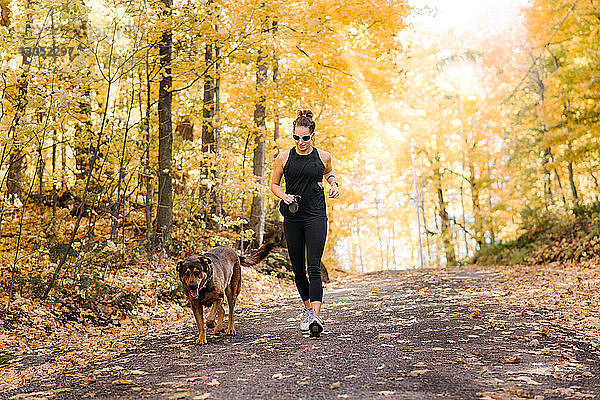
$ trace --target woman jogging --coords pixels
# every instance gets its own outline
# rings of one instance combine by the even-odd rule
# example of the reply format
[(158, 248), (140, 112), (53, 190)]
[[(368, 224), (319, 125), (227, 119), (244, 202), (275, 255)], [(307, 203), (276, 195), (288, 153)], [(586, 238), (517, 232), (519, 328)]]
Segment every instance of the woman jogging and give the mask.
[[(311, 336), (318, 338), (323, 330), (323, 324), (320, 314), (323, 292), (320, 270), (321, 261), (327, 234), (327, 220), (323, 178), (330, 184), (329, 198), (339, 197), (338, 185), (333, 172), (331, 155), (327, 152), (315, 148), (312, 144), (314, 138), (315, 124), (311, 110), (301, 110), (293, 123), (293, 136), (295, 147), (280, 153), (275, 160), (270, 190), (280, 199), (280, 210), (285, 219), (283, 225), (296, 285), (305, 308), (300, 323), (300, 330), (309, 331)], [(285, 192), (280, 185), (282, 176), (285, 177), (286, 187)], [(306, 264), (308, 268), (308, 280), (307, 277)]]

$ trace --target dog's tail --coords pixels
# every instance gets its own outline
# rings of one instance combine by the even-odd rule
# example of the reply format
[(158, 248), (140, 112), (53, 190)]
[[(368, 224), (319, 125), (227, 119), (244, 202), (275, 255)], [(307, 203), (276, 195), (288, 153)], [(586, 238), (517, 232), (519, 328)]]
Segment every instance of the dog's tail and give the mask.
[(266, 258), (269, 253), (274, 246), (274, 242), (267, 242), (260, 246), (257, 251), (252, 254), (248, 256), (239, 256), (241, 265), (248, 267), (253, 266), (259, 263)]

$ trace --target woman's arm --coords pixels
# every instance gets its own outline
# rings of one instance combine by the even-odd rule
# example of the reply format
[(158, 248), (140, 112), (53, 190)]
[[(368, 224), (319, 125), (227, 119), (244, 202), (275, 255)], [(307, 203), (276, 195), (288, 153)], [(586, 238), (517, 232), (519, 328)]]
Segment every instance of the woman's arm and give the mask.
[(329, 193), (329, 198), (335, 198), (339, 197), (339, 191), (338, 186), (333, 169), (332, 163), (332, 159), (331, 155), (327, 152), (323, 151), (320, 155), (325, 166), (324, 173), (325, 180), (331, 185)]
[(286, 204), (290, 204), (295, 201), (294, 196), (287, 194), (283, 190), (280, 185), (283, 174), (283, 166), (284, 158), (286, 155), (286, 151), (278, 155), (274, 162), (274, 166), (272, 176), (270, 188), (273, 193), (279, 198), (283, 200)]

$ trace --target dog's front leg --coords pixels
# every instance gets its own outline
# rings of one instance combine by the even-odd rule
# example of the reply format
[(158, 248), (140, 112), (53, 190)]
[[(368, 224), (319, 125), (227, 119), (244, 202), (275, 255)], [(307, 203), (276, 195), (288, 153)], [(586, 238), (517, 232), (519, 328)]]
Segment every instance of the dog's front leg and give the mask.
[(206, 327), (209, 328), (214, 328), (215, 326), (215, 322), (217, 314), (218, 302), (214, 303), (213, 303), (212, 307), (207, 317), (206, 318)]
[(224, 316), (223, 299), (219, 299), (215, 305), (217, 315), (216, 324), (214, 329), (215, 335), (223, 331), (223, 320)]
[(206, 337), (206, 333), (204, 323), (203, 310), (203, 306), (193, 301), (192, 306), (193, 313), (197, 324), (198, 332), (198, 337), (195, 344), (206, 344), (207, 342)]

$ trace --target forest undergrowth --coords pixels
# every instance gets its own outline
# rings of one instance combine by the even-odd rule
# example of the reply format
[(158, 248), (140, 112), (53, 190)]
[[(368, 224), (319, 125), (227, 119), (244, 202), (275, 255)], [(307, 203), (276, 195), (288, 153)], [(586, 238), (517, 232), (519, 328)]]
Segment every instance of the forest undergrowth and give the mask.
[(485, 246), (474, 256), (473, 263), (484, 265), (510, 265), (523, 264), (538, 265), (550, 263), (568, 263), (588, 261), (600, 258), (600, 201), (589, 204), (579, 206), (566, 213), (562, 210), (548, 211), (537, 209), (527, 209), (521, 213), (522, 221), (518, 237), (513, 240)]
[(522, 215), (522, 223), (519, 236), (514, 240), (485, 247), (475, 255), (473, 262), (480, 265), (493, 266), (504, 278), (495, 289), (508, 302), (527, 307), (547, 310), (548, 318), (563, 327), (571, 330), (596, 347), (600, 345), (600, 201), (576, 207), (567, 214), (563, 211), (545, 212), (538, 210), (526, 210)]
[[(0, 390), (18, 387), (29, 381), (71, 371), (91, 362), (106, 360), (124, 351), (138, 340), (183, 328), (194, 323), (175, 268), (176, 262), (188, 252), (203, 252), (216, 245), (235, 245), (240, 233), (239, 227), (232, 226), (221, 229), (206, 226), (202, 222), (182, 218), (174, 223), (173, 241), (167, 253), (149, 255), (145, 246), (145, 232), (138, 227), (143, 225), (143, 210), (131, 212), (124, 230), (127, 241), (113, 241), (111, 220), (98, 212), (95, 217), (87, 218), (81, 233), (68, 251), (68, 234), (75, 221), (67, 208), (58, 210), (57, 218), (46, 224), (40, 216), (40, 205), (28, 205), (23, 216), (17, 208), (5, 210), (3, 223), (0, 274)], [(243, 287), (238, 300), (238, 308), (291, 296), (294, 287), (282, 260), (282, 250), (277, 248), (267, 261), (269, 269), (242, 268)], [(49, 296), (43, 297), (49, 281), (65, 252), (67, 259)]]

